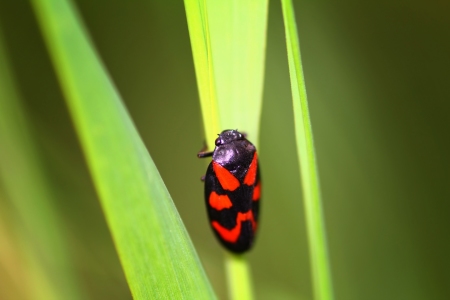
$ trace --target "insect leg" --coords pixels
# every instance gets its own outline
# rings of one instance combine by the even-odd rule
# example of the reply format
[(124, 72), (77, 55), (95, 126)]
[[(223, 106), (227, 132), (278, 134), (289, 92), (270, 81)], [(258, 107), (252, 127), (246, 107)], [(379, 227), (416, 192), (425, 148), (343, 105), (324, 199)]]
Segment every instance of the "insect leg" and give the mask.
[(199, 151), (197, 155), (199, 159), (200, 158), (209, 157), (213, 155), (214, 151), (208, 152), (206, 151), (207, 147), (205, 142), (204, 145), (200, 151)]
[(214, 152), (212, 151), (210, 152), (200, 152), (197, 154), (198, 158), (203, 158), (212, 156)]

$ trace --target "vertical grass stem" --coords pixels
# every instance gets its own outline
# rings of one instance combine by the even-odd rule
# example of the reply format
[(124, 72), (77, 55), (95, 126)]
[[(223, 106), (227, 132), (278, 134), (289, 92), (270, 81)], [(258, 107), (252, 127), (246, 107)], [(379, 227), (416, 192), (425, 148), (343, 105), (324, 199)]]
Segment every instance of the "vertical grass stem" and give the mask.
[(293, 104), (296, 140), (302, 185), (308, 235), (314, 296), (318, 300), (329, 300), (333, 299), (333, 295), (329, 262), (327, 250), (326, 236), (317, 169), (311, 124), (308, 107), (305, 83), (301, 61), (299, 43), (293, 7), (291, 0), (281, 0), (284, 20), (287, 46), (289, 68), (293, 98)]

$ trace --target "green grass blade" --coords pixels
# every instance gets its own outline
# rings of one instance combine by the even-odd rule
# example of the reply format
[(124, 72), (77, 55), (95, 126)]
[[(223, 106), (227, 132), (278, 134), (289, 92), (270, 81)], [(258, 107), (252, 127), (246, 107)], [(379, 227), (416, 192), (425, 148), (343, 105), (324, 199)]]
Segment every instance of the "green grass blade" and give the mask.
[(220, 123), (218, 105), (216, 94), (216, 85), (214, 79), (213, 60), (211, 50), (211, 44), (209, 28), (208, 16), (206, 5), (206, 1), (198, 0), (184, 0), (189, 30), (191, 45), (194, 61), (201, 106), (206, 138), (206, 142), (208, 149), (212, 149), (214, 140), (223, 128)]
[(333, 299), (333, 293), (331, 279), (329, 260), (327, 252), (327, 248), (325, 228), (321, 201), (319, 184), (312, 131), (308, 107), (306, 91), (300, 55), (300, 50), (292, 2), (289, 0), (281, 0), (284, 20), (286, 36), (289, 68), (292, 88), (296, 139), (300, 171), (302, 183), (308, 235), (311, 260), (311, 267), (315, 298), (318, 300), (324, 300)]
[(227, 277), (228, 287), (230, 295), (230, 299), (237, 299), (248, 300), (253, 299), (253, 291), (250, 273), (249, 265), (245, 256), (241, 255), (236, 255), (231, 253), (227, 253), (225, 258)]
[(246, 132), (253, 143), (258, 145), (259, 125), (262, 103), (262, 98), (264, 71), (268, 1), (254, 0), (234, 0), (230, 1), (207, 1), (208, 18), (211, 37), (211, 45), (214, 68), (214, 80), (216, 84), (218, 105), (222, 129), (239, 129)]
[(16, 89), (10, 69), (2, 37), (0, 32), (0, 180), (0, 184), (14, 209), (11, 209), (13, 216), (7, 216), (15, 221), (11, 224), (15, 231), (19, 255), (23, 260), (23, 269), (18, 268), (14, 271), (21, 273), (21, 292), (25, 294), (28, 299), (84, 299), (76, 279), (75, 273), (68, 256), (69, 247), (66, 240), (63, 221), (59, 217), (55, 207), (50, 185), (46, 178), (46, 173), (42, 165), (27, 119), (21, 106), (21, 99)]
[(34, 7), (72, 116), (96, 186), (106, 218), (134, 299), (210, 299), (215, 297), (184, 227), (158, 171), (137, 132), (119, 96), (92, 47), (70, 2), (61, 0), (33, 0)]
[(194, 60), (201, 105), (205, 127), (207, 142), (212, 143), (219, 132), (225, 129), (238, 129), (246, 132), (254, 144), (258, 145), (259, 125), (259, 120), (261, 112), (264, 70), (268, 1), (245, 0), (221, 1), (199, 0), (185, 0), (185, 5)]
[[(238, 129), (246, 132), (253, 143), (257, 146), (259, 134), (259, 121), (261, 112), (266, 38), (267, 14), (268, 1), (243, 0), (223, 1), (193, 0), (185, 0), (186, 11), (199, 91), (207, 142), (210, 150), (217, 133), (225, 129)], [(253, 299), (251, 285), (250, 272), (244, 256), (226, 255), (226, 269), (228, 273), (228, 285), (232, 299)]]

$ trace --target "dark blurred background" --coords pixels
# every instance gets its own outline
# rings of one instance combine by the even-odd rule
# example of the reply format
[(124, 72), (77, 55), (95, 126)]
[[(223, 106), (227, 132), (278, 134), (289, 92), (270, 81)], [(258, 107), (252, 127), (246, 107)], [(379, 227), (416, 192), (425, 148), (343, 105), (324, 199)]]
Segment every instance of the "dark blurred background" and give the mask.
[[(449, 171), (450, 71), (450, 6), (448, 1), (384, 1), (373, 2), (345, 1), (335, 2), (295, 1), (301, 48), (319, 168), (336, 299), (348, 300), (371, 299), (450, 299)], [(76, 4), (88, 30), (175, 202), (214, 288), (222, 300), (226, 298), (223, 253), (207, 224), (200, 176), (204, 174), (206, 165), (195, 157), (203, 142), (203, 130), (183, 1), (96, 1), (78, 0)], [(66, 222), (72, 255), (84, 287), (91, 299), (126, 299), (131, 298), (59, 87), (30, 6), (27, 2), (2, 0), (0, 4), (0, 20), (21, 94), (57, 195), (59, 210)], [(264, 182), (262, 224), (256, 247), (249, 255), (257, 299), (312, 299), (312, 294), (301, 192), (294, 139), (292, 109), (283, 24), (279, 1), (271, 1), (269, 11), (266, 70), (260, 144), (260, 156)], [(5, 275), (0, 269), (0, 281)]]

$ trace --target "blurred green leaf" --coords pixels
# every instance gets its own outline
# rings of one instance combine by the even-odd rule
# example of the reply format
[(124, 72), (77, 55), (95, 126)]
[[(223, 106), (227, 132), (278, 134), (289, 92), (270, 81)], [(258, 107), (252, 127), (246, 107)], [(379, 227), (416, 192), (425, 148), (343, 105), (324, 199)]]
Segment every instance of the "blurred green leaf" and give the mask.
[(86, 34), (70, 1), (50, 0), (34, 0), (33, 4), (62, 87), (84, 151), (116, 246), (133, 296), (137, 299), (210, 299), (215, 297), (194, 250), (192, 244), (158, 171), (137, 132), (118, 94), (91, 45)]
[[(0, 169), (1, 185), (4, 189), (5, 194), (12, 206), (11, 227), (15, 232), (9, 236), (15, 235), (18, 249), (15, 249), (24, 261), (23, 269), (18, 268), (15, 272), (20, 274), (21, 280), (21, 292), (29, 299), (83, 299), (82, 292), (78, 286), (69, 256), (69, 251), (64, 230), (64, 222), (59, 218), (58, 213), (54, 205), (54, 197), (35, 144), (34, 138), (21, 104), (21, 97), (16, 89), (14, 80), (9, 65), (5, 47), (4, 48), (2, 33), (0, 32)], [(5, 214), (5, 210), (3, 206), (0, 213)], [(6, 247), (3, 240), (1, 248)], [(9, 218), (2, 217), (2, 221)], [(2, 234), (2, 239), (7, 238)]]
[(333, 299), (333, 295), (329, 261), (327, 251), (326, 237), (319, 184), (311, 124), (308, 107), (305, 83), (302, 68), (299, 43), (295, 19), (292, 2), (289, 0), (281, 0), (285, 27), (287, 45), (289, 69), (290, 73), (293, 103), (296, 141), (303, 192), (310, 254), (312, 277), (314, 288), (315, 298), (318, 300)]

